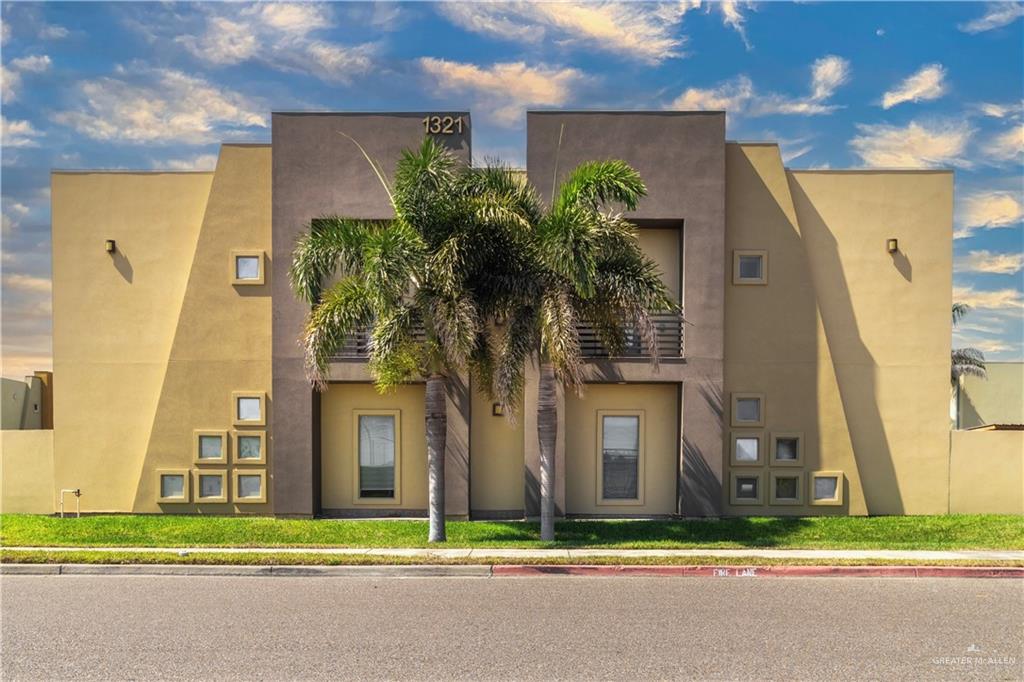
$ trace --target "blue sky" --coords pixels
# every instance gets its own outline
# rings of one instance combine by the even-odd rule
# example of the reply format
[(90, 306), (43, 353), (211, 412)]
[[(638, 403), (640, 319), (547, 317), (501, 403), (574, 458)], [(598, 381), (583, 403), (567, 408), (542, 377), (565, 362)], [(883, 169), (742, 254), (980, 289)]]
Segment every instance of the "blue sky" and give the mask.
[(777, 139), (790, 167), (950, 167), (956, 170), (955, 298), (975, 307), (953, 339), (957, 344), (978, 346), (990, 360), (1024, 360), (1024, 3), (703, 3), (687, 1), (671, 3), (334, 4), (2, 3), (2, 213), (3, 375), (14, 376), (50, 366), (49, 169), (54, 168), (212, 168), (220, 141), (269, 141), (270, 110), (366, 110), (468, 108), (473, 114), (474, 153), (523, 164), (526, 108), (727, 109), (730, 139)]

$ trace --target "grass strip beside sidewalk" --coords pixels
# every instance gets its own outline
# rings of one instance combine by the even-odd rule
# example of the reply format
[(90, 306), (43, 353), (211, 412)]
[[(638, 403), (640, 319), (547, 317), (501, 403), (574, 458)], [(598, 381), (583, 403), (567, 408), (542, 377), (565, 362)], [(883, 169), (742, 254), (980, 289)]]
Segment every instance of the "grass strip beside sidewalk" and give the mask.
[[(540, 542), (537, 524), (520, 521), (448, 521), (448, 541), (440, 546), (454, 548), (604, 548), (629, 549), (710, 548), (868, 549), (921, 550), (1024, 549), (1024, 519), (1018, 516), (982, 515), (951, 515), (943, 516), (833, 517), (754, 517), (705, 520), (571, 520), (557, 523), (555, 543)], [(300, 520), (265, 517), (223, 517), (172, 515), (104, 515), (60, 519), (48, 515), (0, 515), (0, 542), (3, 546), (158, 547), (334, 547), (413, 548), (428, 546), (426, 520)]]

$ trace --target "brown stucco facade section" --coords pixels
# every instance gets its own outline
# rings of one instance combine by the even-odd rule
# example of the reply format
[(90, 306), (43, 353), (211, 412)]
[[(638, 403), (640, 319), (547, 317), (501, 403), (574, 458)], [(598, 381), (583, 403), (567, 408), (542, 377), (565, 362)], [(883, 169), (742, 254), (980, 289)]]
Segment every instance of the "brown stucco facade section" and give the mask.
[[(721, 512), (722, 460), (725, 198), (725, 113), (719, 112), (551, 112), (528, 112), (527, 147), (528, 178), (549, 202), (553, 185), (583, 161), (621, 158), (635, 168), (647, 185), (648, 193), (635, 212), (625, 214), (642, 228), (683, 224), (682, 299), (686, 321), (684, 361), (663, 362), (657, 371), (645, 362), (594, 362), (589, 365), (588, 382), (665, 382), (682, 384), (680, 424), (677, 513), (687, 516), (715, 516)], [(539, 468), (537, 439), (527, 436), (525, 443), (527, 513), (537, 512)], [(535, 433), (536, 418), (528, 408), (525, 416), (526, 434)], [(564, 473), (564, 439), (560, 434), (558, 470)], [(565, 501), (564, 476), (559, 474), (558, 501)], [(562, 420), (560, 432), (573, 426)], [(534, 397), (527, 393), (528, 406)]]
[[(386, 220), (394, 215), (386, 192), (356, 145), (343, 135), (356, 139), (390, 179), (402, 151), (419, 146), (424, 136), (423, 119), (428, 113), (276, 113), (272, 114), (273, 159), (273, 268), (270, 276), (274, 302), (272, 338), (274, 409), (271, 414), (274, 439), (273, 493), (277, 515), (313, 516), (320, 510), (319, 403), (304, 374), (302, 351), (298, 343), (308, 309), (289, 289), (288, 270), (295, 241), (314, 218), (330, 215)], [(468, 462), (468, 400), (463, 400), (465, 411), (449, 409), (449, 458), (446, 476), (448, 512), (455, 515), (468, 514), (468, 465), (460, 467), (459, 462)], [(437, 137), (467, 164), (471, 159), (469, 112), (432, 112), (428, 115), (463, 116), (463, 133)], [(364, 365), (338, 368), (337, 381), (369, 381)]]

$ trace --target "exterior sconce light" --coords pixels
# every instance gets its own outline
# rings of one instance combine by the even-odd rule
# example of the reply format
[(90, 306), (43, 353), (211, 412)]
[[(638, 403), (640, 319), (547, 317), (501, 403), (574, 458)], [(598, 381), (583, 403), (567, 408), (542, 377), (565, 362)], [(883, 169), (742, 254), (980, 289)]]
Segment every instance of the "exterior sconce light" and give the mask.
[(888, 238), (887, 241), (887, 250), (890, 254), (898, 252), (898, 239), (894, 238)]
[(107, 239), (105, 242), (105, 251), (108, 253), (114, 253), (116, 250), (116, 244), (115, 240), (111, 239)]
[(504, 409), (500, 403), (492, 403), (492, 416), (504, 416)]

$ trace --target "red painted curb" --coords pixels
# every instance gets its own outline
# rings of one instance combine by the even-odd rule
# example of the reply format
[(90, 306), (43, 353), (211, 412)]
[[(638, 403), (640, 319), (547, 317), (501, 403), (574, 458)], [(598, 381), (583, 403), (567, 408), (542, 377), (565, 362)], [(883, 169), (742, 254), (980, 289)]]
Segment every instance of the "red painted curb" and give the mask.
[(575, 576), (610, 577), (616, 576), (657, 577), (876, 577), (985, 578), (1009, 578), (1024, 579), (1024, 568), (1017, 567), (869, 566), (670, 566), (646, 565), (524, 565), (492, 565), (492, 575), (500, 577)]

